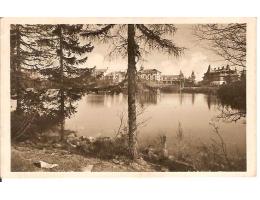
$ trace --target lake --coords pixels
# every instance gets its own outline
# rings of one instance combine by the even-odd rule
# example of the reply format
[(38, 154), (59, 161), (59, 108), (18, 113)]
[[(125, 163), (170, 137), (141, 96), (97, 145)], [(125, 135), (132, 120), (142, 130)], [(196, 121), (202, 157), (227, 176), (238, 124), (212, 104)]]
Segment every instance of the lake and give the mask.
[[(137, 120), (143, 124), (138, 130), (138, 138), (140, 143), (147, 142), (154, 140), (161, 135), (166, 135), (168, 146), (172, 145), (172, 141), (176, 140), (176, 135), (179, 125), (183, 131), (184, 138), (189, 139), (195, 142), (207, 143), (210, 139), (215, 137), (212, 126), (208, 123), (213, 122), (219, 127), (219, 132), (223, 138), (229, 149), (235, 149), (242, 152), (246, 152), (246, 125), (244, 117), (236, 122), (230, 122), (219, 118), (222, 106), (218, 99), (213, 95), (181, 93), (163, 93), (153, 94), (145, 93), (138, 96), (138, 110), (142, 111)], [(116, 133), (120, 124), (120, 117), (123, 113), (124, 119), (127, 120), (127, 96), (123, 94), (112, 95), (104, 94), (89, 94), (84, 96), (77, 103), (77, 112), (65, 120), (65, 128), (76, 131), (78, 135), (91, 136), (114, 136)]]

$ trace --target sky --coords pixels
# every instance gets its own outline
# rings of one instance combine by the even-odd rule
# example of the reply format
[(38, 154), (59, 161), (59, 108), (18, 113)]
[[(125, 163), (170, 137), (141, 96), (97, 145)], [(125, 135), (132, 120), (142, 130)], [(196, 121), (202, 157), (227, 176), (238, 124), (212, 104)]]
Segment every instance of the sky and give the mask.
[[(180, 24), (176, 25), (177, 31), (172, 39), (177, 46), (186, 48), (183, 55), (181, 57), (177, 58), (156, 50), (152, 50), (149, 54), (143, 58), (146, 61), (142, 61), (137, 64), (137, 69), (142, 65), (146, 69), (150, 69), (155, 68), (162, 72), (162, 74), (168, 75), (172, 75), (179, 74), (180, 70), (184, 73), (185, 77), (191, 76), (192, 71), (194, 71), (197, 81), (202, 80), (203, 75), (207, 70), (209, 64), (213, 67), (221, 67), (227, 64), (222, 58), (218, 56), (212, 51), (207, 48), (208, 44), (204, 41), (200, 41), (193, 35), (193, 31), (192, 29), (194, 25), (185, 24), (185, 25)], [(115, 71), (123, 71), (127, 69), (127, 58), (123, 58), (119, 56), (115, 58), (109, 59), (107, 55), (109, 54), (109, 44), (102, 44), (97, 42), (93, 42), (94, 49), (89, 55), (86, 65), (90, 67), (96, 66), (97, 69), (101, 69), (108, 68), (108, 72)]]

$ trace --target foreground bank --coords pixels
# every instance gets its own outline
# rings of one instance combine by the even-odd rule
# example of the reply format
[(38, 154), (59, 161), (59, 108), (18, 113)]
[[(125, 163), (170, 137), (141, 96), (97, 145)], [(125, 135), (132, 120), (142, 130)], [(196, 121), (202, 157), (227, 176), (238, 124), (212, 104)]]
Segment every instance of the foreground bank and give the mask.
[(70, 172), (93, 172), (97, 171), (118, 172), (122, 171), (147, 172), (162, 172), (169, 171), (173, 172), (188, 171), (246, 171), (246, 157), (242, 155), (231, 155), (224, 151), (222, 147), (226, 148), (224, 143), (219, 143), (215, 140), (215, 144), (202, 144), (197, 147), (184, 140), (179, 136), (174, 153), (170, 155), (166, 147), (166, 136), (160, 136), (158, 144), (144, 146), (139, 148), (140, 155), (138, 159), (133, 161), (129, 159), (128, 152), (127, 139), (127, 135), (121, 135), (114, 137), (100, 137), (96, 138), (83, 136), (77, 137), (75, 133), (69, 133), (64, 141), (58, 141), (57, 138), (43, 138), (39, 136), (37, 139), (17, 142), (12, 144), (12, 156), (11, 169), (16, 172), (45, 171)]

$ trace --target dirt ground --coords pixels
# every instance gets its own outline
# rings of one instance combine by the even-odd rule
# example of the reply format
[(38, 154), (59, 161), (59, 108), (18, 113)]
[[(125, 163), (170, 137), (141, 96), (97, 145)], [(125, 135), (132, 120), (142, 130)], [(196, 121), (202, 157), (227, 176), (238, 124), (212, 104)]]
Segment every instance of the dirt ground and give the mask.
[[(116, 159), (108, 160), (75, 154), (67, 150), (55, 148), (50, 148), (46, 147), (42, 148), (36, 148), (32, 146), (28, 145), (22, 145), (16, 144), (12, 145), (11, 154), (11, 170), (14, 172), (35, 172), (39, 171), (58, 172), (79, 172), (83, 171), (94, 172), (129, 172), (133, 171), (138, 172), (147, 172), (160, 171), (162, 170), (157, 168), (159, 167), (152, 164), (142, 160), (136, 162), (132, 162), (128, 160), (120, 158)], [(59, 166), (49, 169), (39, 167), (33, 163), (40, 161), (45, 162), (49, 164), (56, 164)]]

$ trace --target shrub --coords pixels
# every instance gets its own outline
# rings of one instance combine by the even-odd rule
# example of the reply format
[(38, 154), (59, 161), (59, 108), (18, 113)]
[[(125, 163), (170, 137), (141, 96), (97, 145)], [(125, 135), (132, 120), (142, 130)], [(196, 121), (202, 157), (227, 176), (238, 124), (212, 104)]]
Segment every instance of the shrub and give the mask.
[(233, 82), (229, 84), (222, 85), (217, 92), (217, 94), (223, 104), (231, 105), (232, 108), (239, 109), (243, 109), (243, 111), (246, 107), (246, 82), (244, 81), (236, 81), (238, 82)]

